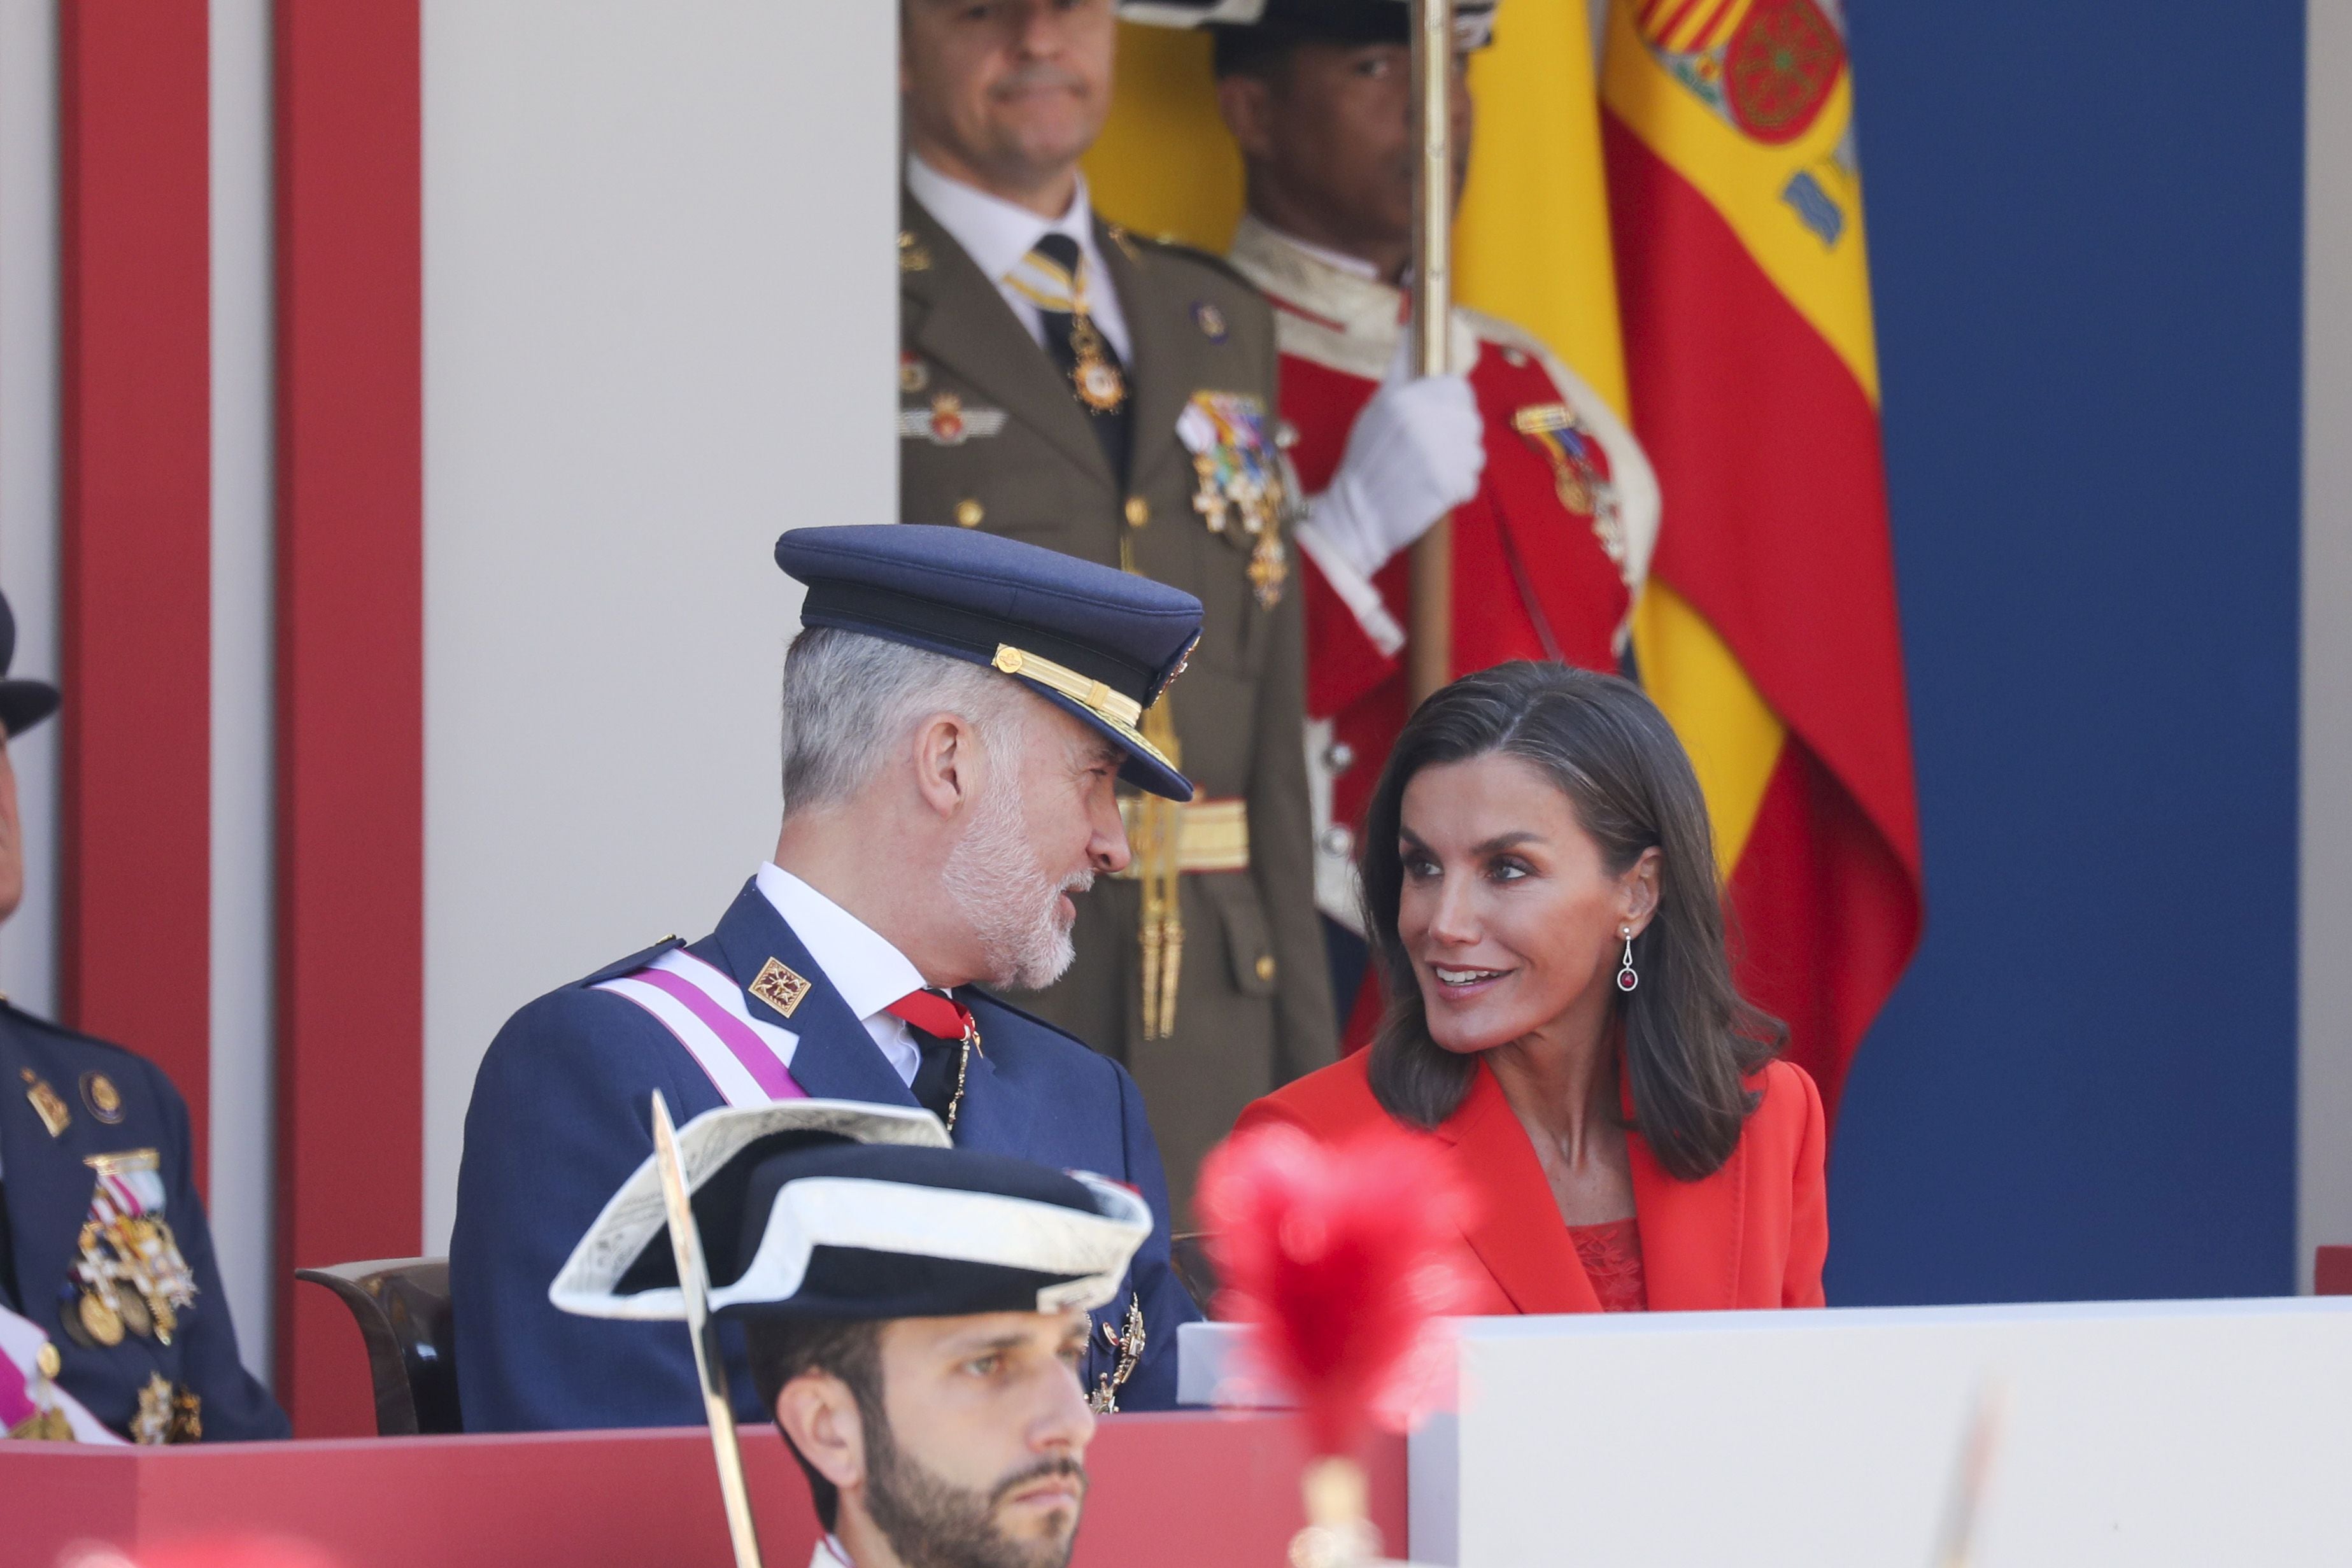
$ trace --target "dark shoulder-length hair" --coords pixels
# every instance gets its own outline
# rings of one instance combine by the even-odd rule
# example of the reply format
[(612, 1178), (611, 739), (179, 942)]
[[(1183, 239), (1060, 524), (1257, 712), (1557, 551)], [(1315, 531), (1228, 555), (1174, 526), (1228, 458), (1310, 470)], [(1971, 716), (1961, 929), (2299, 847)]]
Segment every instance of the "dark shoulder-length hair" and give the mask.
[(1537, 767), (1566, 795), (1613, 876), (1624, 873), (1650, 847), (1661, 850), (1659, 907), (1633, 945), (1638, 988), (1613, 992), (1638, 1131), (1667, 1171), (1685, 1181), (1710, 1176), (1731, 1155), (1755, 1100), (1743, 1082), (1783, 1048), (1786, 1028), (1740, 998), (1732, 978), (1721, 893), (1706, 803), (1685, 750), (1656, 706), (1630, 682), (1560, 664), (1517, 662), (1463, 677), (1432, 695), (1412, 716), (1392, 750), (1367, 811), (1360, 858), (1364, 913), (1387, 1005), (1368, 1061), (1371, 1089), (1391, 1115), (1432, 1128), (1457, 1111), (1477, 1071), (1477, 1058), (1441, 1049), (1429, 1035), (1423, 998), (1397, 928), (1403, 872), (1399, 845), (1402, 800), (1411, 780), (1425, 768), (1497, 754)]

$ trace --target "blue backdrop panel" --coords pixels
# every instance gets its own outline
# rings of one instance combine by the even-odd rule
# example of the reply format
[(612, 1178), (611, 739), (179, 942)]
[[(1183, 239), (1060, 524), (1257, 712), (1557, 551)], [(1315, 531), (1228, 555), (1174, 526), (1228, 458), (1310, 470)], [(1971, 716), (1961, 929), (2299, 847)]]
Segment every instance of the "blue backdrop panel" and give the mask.
[(2301, 0), (2070, 0), (2066, 2), (1850, 4), (1885, 401), (1885, 431), (1924, 822), (1928, 916), (1921, 954), (1857, 1059), (1832, 1158), (1831, 1301), (1856, 1304), (2273, 1293), (2292, 1290), (2294, 1270), (2296, 770), (2304, 8)]

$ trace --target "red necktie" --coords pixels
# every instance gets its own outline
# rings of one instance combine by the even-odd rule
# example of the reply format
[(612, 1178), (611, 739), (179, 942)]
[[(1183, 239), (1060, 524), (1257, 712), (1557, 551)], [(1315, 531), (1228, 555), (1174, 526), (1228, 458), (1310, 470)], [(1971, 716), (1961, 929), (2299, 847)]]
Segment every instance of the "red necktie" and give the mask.
[(964, 1007), (949, 997), (929, 989), (911, 991), (883, 1009), (938, 1040), (951, 1042), (962, 1040), (972, 1025), (972, 1016)]

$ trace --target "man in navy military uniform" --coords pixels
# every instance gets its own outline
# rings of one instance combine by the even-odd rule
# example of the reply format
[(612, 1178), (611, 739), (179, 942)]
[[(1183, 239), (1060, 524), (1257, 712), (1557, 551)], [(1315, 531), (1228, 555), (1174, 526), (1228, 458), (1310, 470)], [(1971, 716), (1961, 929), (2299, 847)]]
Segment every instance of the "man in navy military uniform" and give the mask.
[[(163, 1071), (129, 1051), (58, 1027), (0, 1001), (0, 1304), (34, 1322), (48, 1337), (42, 1370), (107, 1427), (138, 1443), (286, 1437), (289, 1423), (267, 1391), (243, 1368), (192, 1167), (188, 1111)], [(22, 842), (14, 774), (0, 746), (0, 921), (16, 912), (23, 893)], [(59, 693), (46, 682), (0, 678), (0, 730), (10, 739), (56, 711)], [(14, 656), (14, 616), (0, 598), (0, 674)]]
[[(467, 1118), (451, 1260), (462, 1411), (469, 1430), (688, 1424), (702, 1411), (688, 1343), (654, 1325), (580, 1321), (557, 1312), (547, 1292), (571, 1245), (651, 1148), (648, 1101), (657, 1088), (679, 1116), (804, 1096), (931, 1109), (961, 1147), (1102, 1173), (1141, 1192), (1156, 1220), (1116, 1299), (1098, 1311), (1084, 1377), (1107, 1404), (1162, 1408), (1174, 1403), (1176, 1327), (1198, 1314), (1170, 1267), (1165, 1177), (1135, 1083), (1118, 1064), (975, 987), (1045, 985), (1071, 962), (1072, 894), (1129, 862), (1114, 783), (1182, 801), (1192, 788), (1138, 727), (1198, 638), (1202, 607), (1192, 596), (1139, 577), (978, 531), (901, 525), (796, 529), (777, 543), (778, 564), (808, 585), (803, 626), (784, 666), (783, 821), (775, 850), (707, 937), (688, 946), (673, 938), (530, 1003), (503, 1028), (483, 1060)], [(736, 1380), (736, 1405), (752, 1418), (761, 1408), (747, 1379)]]
[[(565, 1312), (648, 1322), (677, 1339), (708, 1320), (741, 1324), (761, 1399), (803, 1467), (823, 1531), (810, 1568), (1065, 1568), (1088, 1491), (1084, 1460), (1097, 1421), (1073, 1374), (1093, 1332), (1087, 1309), (1113, 1299), (1154, 1218), (1136, 1193), (1097, 1176), (949, 1146), (937, 1119), (913, 1112), (805, 1101), (750, 1110), (712, 1112), (680, 1130), (677, 1144), (698, 1249), (689, 1249), (690, 1288), (682, 1291), (654, 1161), (641, 1166), (576, 1248), (551, 1293)], [(861, 1192), (856, 1206), (834, 1200), (845, 1182)]]

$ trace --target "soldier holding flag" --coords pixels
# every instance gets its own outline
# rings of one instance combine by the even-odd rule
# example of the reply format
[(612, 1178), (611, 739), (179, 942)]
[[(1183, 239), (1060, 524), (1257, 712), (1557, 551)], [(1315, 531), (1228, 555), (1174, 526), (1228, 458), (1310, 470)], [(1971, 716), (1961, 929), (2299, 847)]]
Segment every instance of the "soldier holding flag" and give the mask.
[[(1451, 311), (1445, 373), (1410, 380), (1407, 287), (1414, 256), (1418, 148), (1412, 131), (1411, 9), (1403, 0), (1160, 0), (1129, 9), (1133, 20), (1204, 26), (1213, 32), (1219, 106), (1245, 165), (1245, 207), (1230, 258), (1273, 302), (1281, 356), (1282, 417), (1297, 436), (1290, 454), (1311, 503), (1297, 537), (1307, 563), (1310, 783), (1318, 826), (1317, 893), (1345, 975), (1362, 972), (1351, 864), (1362, 806), (1410, 707), (1409, 550), (1451, 512), (1447, 677), (1515, 659), (1546, 659), (1614, 672), (1628, 649), (1629, 616), (1656, 538), (1661, 503), (1651, 466), (1622, 420), (1549, 346), (1516, 325), (1465, 308)], [(1436, 195), (1449, 214), (1467, 171), (1475, 115), (1465, 62), (1493, 40), (1496, 0), (1463, 0), (1455, 8), (1448, 131), (1454, 191)]]

